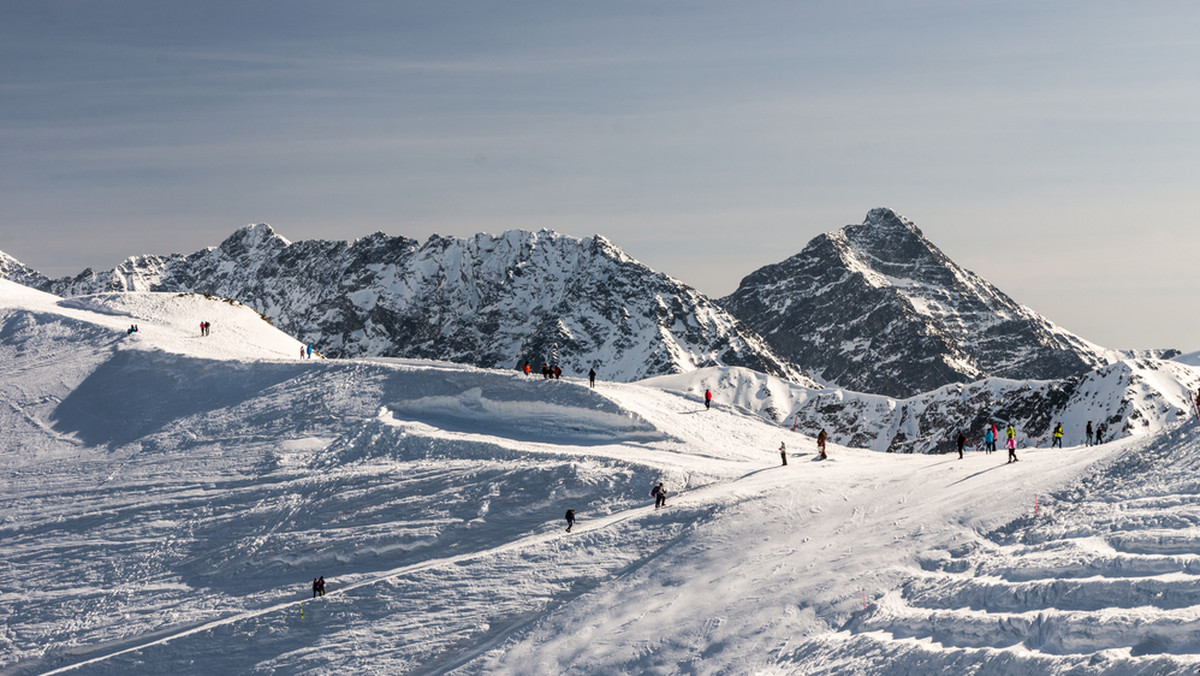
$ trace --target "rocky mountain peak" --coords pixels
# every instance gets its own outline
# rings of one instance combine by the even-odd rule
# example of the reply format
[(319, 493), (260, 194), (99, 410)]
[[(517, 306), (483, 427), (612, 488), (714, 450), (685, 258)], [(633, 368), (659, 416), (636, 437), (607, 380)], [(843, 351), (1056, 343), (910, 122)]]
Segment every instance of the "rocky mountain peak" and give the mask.
[(816, 237), (797, 255), (749, 274), (722, 304), (789, 359), (828, 382), (855, 390), (905, 397), (950, 383), (965, 382), (988, 376), (1043, 379), (1073, 376), (1107, 361), (1104, 351), (1060, 328), (1010, 298), (978, 276), (958, 266), (928, 240), (916, 225), (889, 208), (872, 209), (862, 223)]

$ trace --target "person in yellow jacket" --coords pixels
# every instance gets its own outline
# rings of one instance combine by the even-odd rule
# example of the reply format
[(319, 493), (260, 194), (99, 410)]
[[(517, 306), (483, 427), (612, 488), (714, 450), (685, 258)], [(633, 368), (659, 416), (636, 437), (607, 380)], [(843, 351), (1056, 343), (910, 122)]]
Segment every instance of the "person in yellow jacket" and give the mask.
[(1010, 463), (1018, 460), (1015, 453), (1015, 428), (1010, 424), (1006, 428), (1007, 445), (1009, 456), (1008, 462)]
[(1062, 444), (1063, 430), (1061, 421), (1056, 426), (1053, 432), (1053, 439), (1052, 448), (1056, 447), (1062, 449)]

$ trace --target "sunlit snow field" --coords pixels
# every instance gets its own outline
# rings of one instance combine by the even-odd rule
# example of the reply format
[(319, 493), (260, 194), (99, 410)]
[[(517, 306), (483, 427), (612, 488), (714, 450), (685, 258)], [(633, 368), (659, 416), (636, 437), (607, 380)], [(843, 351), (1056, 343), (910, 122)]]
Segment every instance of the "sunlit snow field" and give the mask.
[[(379, 673), (428, 674), (1195, 673), (1200, 664), (1200, 447), (1194, 420), (1167, 420), (1136, 436), (1093, 448), (1019, 449), (1020, 462), (1007, 464), (1004, 454), (905, 455), (831, 445), (829, 461), (815, 461), (815, 442), (762, 413), (762, 384), (721, 368), (633, 384), (560, 380), (428, 361), (300, 359), (300, 343), (276, 331), (249, 308), (192, 294), (117, 294), (64, 300), (0, 281), (0, 674)], [(670, 491), (667, 507), (656, 511), (648, 489), (661, 480)], [(310, 581), (322, 574), (328, 594), (313, 600)], [(713, 410), (705, 410), (700, 394), (715, 383)], [(579, 515), (572, 533), (564, 533), (567, 508)], [(789, 465), (780, 466), (779, 444), (787, 443)], [(773, 386), (776, 403), (796, 396)]]

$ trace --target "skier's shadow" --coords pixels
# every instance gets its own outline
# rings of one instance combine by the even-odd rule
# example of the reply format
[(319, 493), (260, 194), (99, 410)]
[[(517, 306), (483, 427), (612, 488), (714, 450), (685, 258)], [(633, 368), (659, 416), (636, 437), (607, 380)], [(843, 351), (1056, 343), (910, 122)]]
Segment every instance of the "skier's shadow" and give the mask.
[(1000, 468), (1002, 465), (997, 465), (984, 470), (982, 470), (962, 478), (950, 484), (952, 486), (963, 482), (983, 474)]

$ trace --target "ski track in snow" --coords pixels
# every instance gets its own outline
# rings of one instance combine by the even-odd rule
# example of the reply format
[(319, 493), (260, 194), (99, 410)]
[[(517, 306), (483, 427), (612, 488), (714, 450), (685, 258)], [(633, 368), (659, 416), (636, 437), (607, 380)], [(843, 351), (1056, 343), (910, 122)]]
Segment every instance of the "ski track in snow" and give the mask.
[[(71, 302), (0, 286), (0, 424), (7, 433), (0, 450), (7, 466), (0, 503), (0, 673), (366, 673), (454, 674), (717, 673), (1196, 673), (1200, 653), (1200, 428), (1191, 420), (1094, 448), (1022, 449), (1015, 465), (996, 455), (903, 456), (830, 445), (830, 461), (814, 462), (814, 440), (771, 424), (751, 412), (758, 391), (723, 392), (710, 412), (697, 395), (711, 382), (756, 382), (735, 372), (698, 371), (693, 381), (673, 376), (670, 391), (646, 385), (557, 381), (433, 362), (296, 360), (298, 344), (233, 305), (160, 293)], [(672, 492), (665, 510), (650, 508), (649, 486), (661, 478)], [(197, 312), (213, 318), (214, 336), (201, 339), (191, 329)], [(311, 601), (308, 583), (317, 574), (329, 580), (328, 596)], [(561, 533), (568, 506), (580, 515), (574, 533)], [(1182, 389), (1160, 368), (1156, 390)], [(789, 445), (789, 466), (779, 468), (779, 442)], [(1178, 365), (1178, 379), (1195, 379), (1194, 366)], [(141, 335), (123, 334), (130, 322), (141, 322)]]

